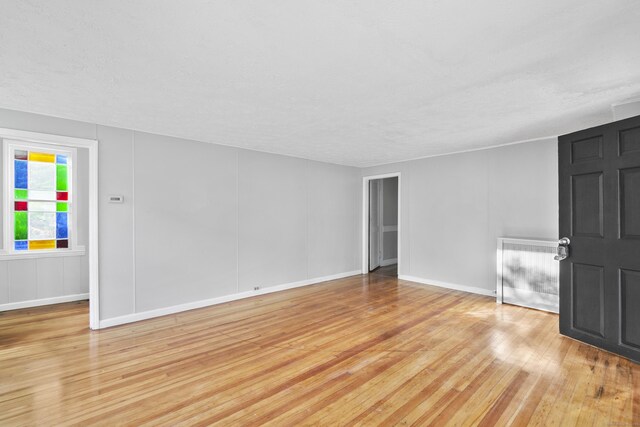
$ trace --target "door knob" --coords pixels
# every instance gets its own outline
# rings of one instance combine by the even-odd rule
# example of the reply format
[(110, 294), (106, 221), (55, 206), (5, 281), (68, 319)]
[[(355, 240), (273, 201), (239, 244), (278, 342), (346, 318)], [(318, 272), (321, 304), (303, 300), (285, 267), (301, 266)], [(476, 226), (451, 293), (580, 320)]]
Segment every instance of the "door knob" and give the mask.
[(565, 259), (569, 256), (569, 251), (570, 239), (566, 237), (562, 237), (558, 242), (558, 246), (557, 249), (555, 257), (554, 255), (554, 260), (561, 261)]

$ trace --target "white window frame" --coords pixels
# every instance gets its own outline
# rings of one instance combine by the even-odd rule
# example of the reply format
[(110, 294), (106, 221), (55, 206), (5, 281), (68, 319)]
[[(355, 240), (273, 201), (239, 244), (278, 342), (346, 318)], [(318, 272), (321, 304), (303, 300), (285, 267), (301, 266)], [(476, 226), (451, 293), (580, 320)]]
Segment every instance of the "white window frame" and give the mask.
[[(78, 196), (75, 190), (77, 183), (77, 149), (73, 147), (68, 147), (44, 143), (22, 141), (14, 139), (3, 139), (3, 146), (4, 187), (3, 196), (3, 245), (2, 256), (8, 256), (12, 259), (30, 257), (64, 256), (83, 255), (85, 251), (84, 247), (79, 247), (77, 239), (77, 216)], [(14, 233), (15, 222), (14, 218), (15, 186), (14, 159), (16, 150), (44, 152), (59, 155), (68, 156), (71, 173), (68, 182), (68, 192), (71, 196), (68, 202), (68, 235), (69, 247), (43, 250), (15, 250)]]

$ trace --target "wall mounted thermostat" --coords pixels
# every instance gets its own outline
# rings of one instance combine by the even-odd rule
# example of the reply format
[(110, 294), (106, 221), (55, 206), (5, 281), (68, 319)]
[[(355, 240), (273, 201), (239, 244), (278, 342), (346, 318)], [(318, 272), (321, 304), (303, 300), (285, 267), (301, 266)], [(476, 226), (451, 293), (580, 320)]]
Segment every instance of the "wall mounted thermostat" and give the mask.
[(109, 203), (123, 203), (124, 199), (125, 198), (121, 195), (110, 195), (109, 198)]

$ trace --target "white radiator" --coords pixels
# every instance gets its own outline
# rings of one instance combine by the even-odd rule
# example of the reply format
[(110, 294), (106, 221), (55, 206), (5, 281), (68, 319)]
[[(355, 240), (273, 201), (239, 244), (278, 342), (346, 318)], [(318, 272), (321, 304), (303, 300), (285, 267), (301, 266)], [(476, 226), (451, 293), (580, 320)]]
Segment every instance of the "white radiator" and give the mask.
[(514, 304), (558, 313), (559, 308), (559, 262), (554, 259), (558, 245), (557, 241), (535, 240), (507, 238), (498, 238), (497, 263), (497, 302)]

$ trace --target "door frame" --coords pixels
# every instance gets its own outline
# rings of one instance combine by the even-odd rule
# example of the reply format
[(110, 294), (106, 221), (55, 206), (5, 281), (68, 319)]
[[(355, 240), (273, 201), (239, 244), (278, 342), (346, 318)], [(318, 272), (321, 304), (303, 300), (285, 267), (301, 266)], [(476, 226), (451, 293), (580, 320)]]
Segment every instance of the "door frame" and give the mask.
[(398, 177), (398, 201), (397, 205), (398, 209), (397, 242), (397, 257), (398, 275), (400, 275), (402, 258), (401, 253), (401, 225), (402, 221), (401, 212), (401, 196), (402, 198), (401, 185), (402, 181), (401, 176), (401, 172), (393, 172), (384, 174), (363, 176), (362, 187), (362, 244), (361, 249), (362, 257), (361, 270), (362, 274), (369, 274), (369, 232), (368, 228), (369, 224), (369, 183), (371, 180)]
[[(367, 255), (368, 254), (367, 272), (371, 272), (374, 271), (382, 266), (383, 256), (382, 257), (383, 245), (383, 196), (384, 198), (382, 181), (373, 179), (368, 181), (368, 190), (369, 202), (367, 219), (368, 247)], [(373, 210), (371, 204), (372, 186), (374, 181), (377, 181), (377, 206), (376, 204), (378, 224), (377, 225), (378, 231), (374, 234), (371, 229), (371, 214)], [(371, 258), (372, 254), (371, 247), (371, 236), (377, 234), (376, 238), (378, 243), (377, 258), (375, 261), (378, 267), (372, 268), (372, 262)]]
[[(94, 330), (99, 329), (99, 256), (98, 227), (98, 141), (93, 139), (89, 139), (12, 129), (0, 128), (0, 139), (14, 139), (20, 141), (49, 144), (53, 145), (88, 149), (89, 155), (88, 211), (89, 259), (89, 327)], [(5, 176), (5, 185), (7, 181)]]

